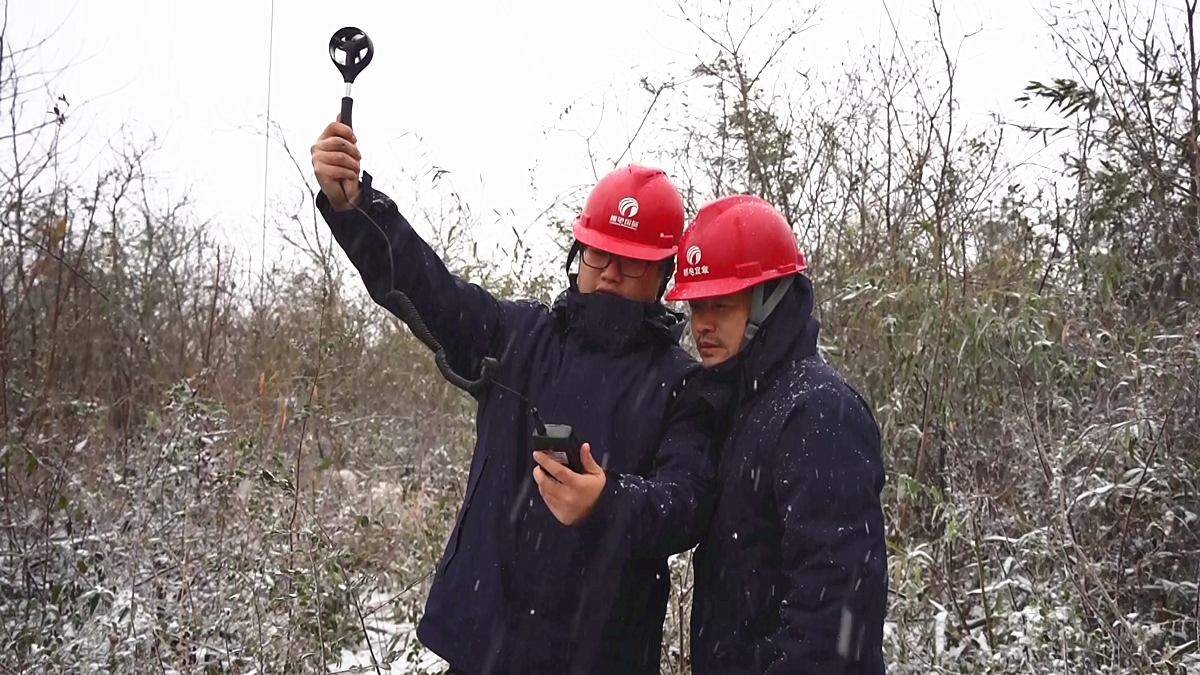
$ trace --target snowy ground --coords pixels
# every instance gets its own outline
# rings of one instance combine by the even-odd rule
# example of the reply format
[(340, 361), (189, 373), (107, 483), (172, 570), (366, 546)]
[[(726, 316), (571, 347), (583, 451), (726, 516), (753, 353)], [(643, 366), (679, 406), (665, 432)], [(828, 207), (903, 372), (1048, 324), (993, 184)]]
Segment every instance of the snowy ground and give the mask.
[[(444, 672), (448, 666), (445, 661), (422, 646), (416, 638), (415, 625), (409, 622), (397, 622), (377, 613), (364, 620), (370, 644), (365, 641), (355, 650), (343, 649), (340, 659), (336, 664), (330, 664), (329, 673), (369, 673), (378, 671), (398, 675), (436, 675)], [(364, 607), (385, 606), (388, 602), (389, 595), (382, 593), (377, 593), (364, 603)]]

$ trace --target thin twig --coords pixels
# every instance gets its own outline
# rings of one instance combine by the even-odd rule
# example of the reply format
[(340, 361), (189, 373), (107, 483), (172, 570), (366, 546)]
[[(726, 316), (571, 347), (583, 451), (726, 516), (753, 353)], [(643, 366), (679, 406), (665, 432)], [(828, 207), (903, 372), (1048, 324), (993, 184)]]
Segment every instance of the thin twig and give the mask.
[(258, 647), (257, 651), (259, 660), (259, 669), (260, 673), (266, 673), (265, 664), (265, 647), (263, 633), (262, 619), (256, 583), (250, 583), (250, 590), (253, 601), (254, 611), (257, 631)]
[(348, 594), (353, 602), (363, 635), (365, 641), (367, 645), (369, 653), (377, 675), (382, 675), (378, 658), (376, 657), (368, 631), (365, 624), (365, 620), (357, 594), (352, 588), (348, 590)]
[[(328, 667), (326, 661), (324, 633), (323, 635), (324, 613), (323, 600), (321, 590), (321, 577), (320, 573), (321, 563), (317, 560), (311, 537), (305, 536), (310, 560), (310, 565), (314, 575), (314, 590), (316, 601), (318, 645), (322, 667), (322, 672), (328, 672)], [(315, 490), (310, 490), (310, 498), (315, 501)], [(315, 504), (311, 504), (310, 511), (315, 511)]]
[(985, 625), (989, 648), (995, 650), (997, 646), (993, 625), (991, 606), (987, 592), (984, 570), (984, 563), (982, 551), (980, 526), (978, 513), (972, 520), (974, 539), (974, 551), (976, 559), (977, 579), (984, 611)]

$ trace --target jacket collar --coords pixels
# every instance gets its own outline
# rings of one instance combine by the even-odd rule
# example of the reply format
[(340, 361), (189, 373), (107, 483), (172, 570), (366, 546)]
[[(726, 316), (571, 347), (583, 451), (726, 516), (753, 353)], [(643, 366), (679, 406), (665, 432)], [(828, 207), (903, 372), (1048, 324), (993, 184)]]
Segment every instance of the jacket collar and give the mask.
[(672, 311), (659, 302), (645, 303), (605, 293), (582, 293), (576, 290), (568, 290), (557, 296), (552, 309), (557, 318), (560, 329), (579, 339), (584, 346), (595, 350), (619, 352), (648, 344), (670, 345), (679, 343), (686, 325), (686, 316)]

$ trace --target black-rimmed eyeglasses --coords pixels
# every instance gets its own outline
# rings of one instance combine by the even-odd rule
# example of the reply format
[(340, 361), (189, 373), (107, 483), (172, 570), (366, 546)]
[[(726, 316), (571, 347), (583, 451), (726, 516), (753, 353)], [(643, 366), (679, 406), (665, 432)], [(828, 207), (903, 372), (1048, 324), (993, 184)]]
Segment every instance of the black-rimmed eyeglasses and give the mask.
[(591, 247), (584, 247), (581, 256), (582, 262), (592, 268), (600, 270), (606, 269), (615, 257), (617, 261), (619, 270), (622, 276), (632, 278), (641, 278), (654, 262), (614, 255), (608, 252)]

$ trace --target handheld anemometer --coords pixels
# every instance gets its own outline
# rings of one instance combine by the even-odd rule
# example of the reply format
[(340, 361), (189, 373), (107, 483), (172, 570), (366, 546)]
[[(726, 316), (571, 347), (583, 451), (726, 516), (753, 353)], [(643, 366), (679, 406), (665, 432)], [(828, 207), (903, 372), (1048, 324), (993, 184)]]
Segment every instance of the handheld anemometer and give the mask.
[[(392, 290), (385, 296), (392, 308), (405, 322), (417, 337), (435, 352), (435, 361), (441, 373), (454, 385), (473, 395), (489, 384), (494, 384), (518, 396), (523, 402), (534, 420), (535, 428), (532, 439), (534, 449), (545, 452), (556, 461), (564, 464), (577, 473), (583, 473), (581, 458), (581, 445), (570, 426), (559, 424), (545, 424), (537, 411), (524, 395), (494, 380), (492, 376), (500, 367), (499, 360), (489, 357), (483, 359), (481, 377), (477, 380), (469, 380), (458, 375), (450, 368), (443, 349), (426, 326), (409, 298), (398, 290)], [(328, 47), (330, 58), (341, 73), (345, 84), (345, 92), (341, 100), (341, 122), (352, 128), (353, 100), (351, 96), (351, 87), (356, 78), (371, 62), (374, 52), (374, 44), (364, 31), (354, 27), (345, 27), (336, 31), (330, 39)], [(356, 206), (357, 210), (365, 216), (382, 234), (390, 249), (391, 245), (386, 233), (366, 212)]]

